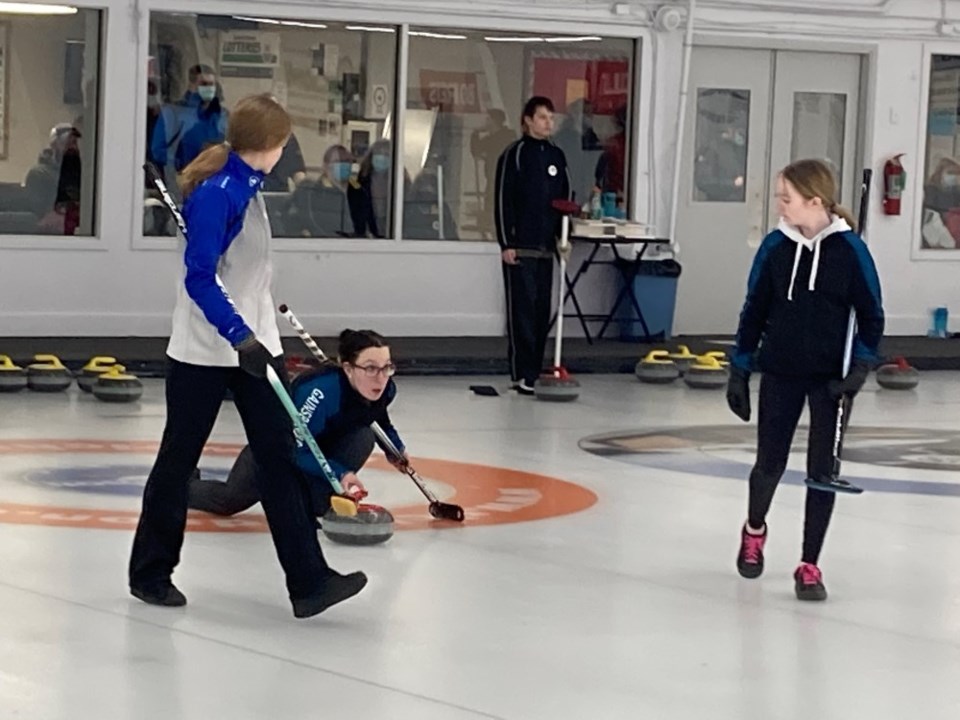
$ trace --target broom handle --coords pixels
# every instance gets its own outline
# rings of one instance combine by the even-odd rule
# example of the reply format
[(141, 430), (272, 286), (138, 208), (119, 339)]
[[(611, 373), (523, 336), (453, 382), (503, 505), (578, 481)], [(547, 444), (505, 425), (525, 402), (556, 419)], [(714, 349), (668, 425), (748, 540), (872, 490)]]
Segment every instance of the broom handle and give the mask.
[(570, 215), (564, 214), (561, 221), (560, 261), (559, 266), (559, 283), (557, 317), (557, 325), (554, 354), (554, 371), (558, 373), (561, 363), (563, 333), (564, 291), (566, 264), (564, 253), (569, 245)]

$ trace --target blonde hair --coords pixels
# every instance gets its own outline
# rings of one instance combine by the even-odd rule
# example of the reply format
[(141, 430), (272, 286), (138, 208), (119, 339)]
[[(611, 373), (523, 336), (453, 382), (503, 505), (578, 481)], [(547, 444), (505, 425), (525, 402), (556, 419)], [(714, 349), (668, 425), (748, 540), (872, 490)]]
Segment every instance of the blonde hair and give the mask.
[(856, 222), (849, 210), (836, 203), (837, 187), (835, 177), (827, 164), (820, 160), (806, 159), (791, 163), (781, 171), (781, 175), (785, 181), (789, 182), (800, 195), (808, 200), (819, 198), (827, 211), (840, 217), (856, 230)]
[(220, 171), (226, 163), (231, 150), (240, 153), (252, 151), (259, 152), (270, 150), (285, 144), (291, 133), (292, 125), (290, 117), (286, 111), (274, 98), (267, 94), (246, 96), (237, 102), (230, 115), (226, 141), (206, 148), (180, 174), (180, 187), (185, 198), (205, 180)]

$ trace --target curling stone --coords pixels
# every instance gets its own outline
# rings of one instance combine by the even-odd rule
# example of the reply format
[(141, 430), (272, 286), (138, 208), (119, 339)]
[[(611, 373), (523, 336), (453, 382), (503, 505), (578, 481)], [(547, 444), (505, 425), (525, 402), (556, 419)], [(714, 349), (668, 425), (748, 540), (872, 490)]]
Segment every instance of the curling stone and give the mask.
[(394, 519), (392, 515), (386, 508), (376, 505), (362, 503), (358, 505), (357, 515), (352, 517), (337, 515), (331, 508), (323, 517), (321, 523), (322, 530), (325, 536), (334, 542), (350, 545), (372, 545), (384, 543), (392, 537), (394, 532)]
[(919, 372), (906, 361), (905, 357), (896, 357), (893, 363), (884, 364), (877, 369), (876, 374), (877, 383), (883, 388), (895, 390), (905, 390), (914, 389), (919, 383)]
[(669, 350), (652, 350), (636, 365), (635, 373), (640, 381), (649, 384), (666, 384), (674, 382), (680, 375), (680, 371), (675, 362), (669, 358)]
[(0, 355), (0, 393), (10, 393), (17, 392), (26, 388), (28, 383), (27, 372), (22, 368), (14, 364), (10, 357), (5, 355)]
[(77, 373), (77, 381), (78, 385), (83, 392), (90, 393), (100, 376), (105, 372), (117, 364), (117, 360), (113, 357), (101, 356), (95, 356)]
[(712, 357), (717, 359), (721, 366), (725, 367), (729, 366), (729, 362), (727, 359), (726, 353), (723, 351), (716, 350), (710, 351), (699, 357)]
[(576, 380), (562, 367), (554, 367), (550, 372), (541, 374), (534, 385), (535, 399), (552, 402), (570, 402), (578, 399), (580, 392), (580, 383)]
[(669, 358), (675, 363), (679, 370), (681, 375), (684, 375), (691, 366), (696, 361), (697, 356), (691, 352), (688, 346), (679, 344), (677, 352), (669, 354)]
[(715, 356), (700, 356), (689, 368), (684, 377), (684, 381), (689, 387), (697, 389), (717, 389), (726, 388), (729, 371)]
[(115, 365), (102, 373), (92, 387), (92, 392), (97, 399), (105, 402), (118, 403), (136, 402), (143, 395), (143, 387), (141, 382), (136, 376), (125, 373), (125, 368), (121, 365)]
[(27, 376), (28, 386), (31, 390), (41, 392), (58, 392), (65, 391), (72, 383), (73, 379), (70, 372), (55, 355), (47, 354), (39, 354), (34, 357), (35, 362), (27, 366)]

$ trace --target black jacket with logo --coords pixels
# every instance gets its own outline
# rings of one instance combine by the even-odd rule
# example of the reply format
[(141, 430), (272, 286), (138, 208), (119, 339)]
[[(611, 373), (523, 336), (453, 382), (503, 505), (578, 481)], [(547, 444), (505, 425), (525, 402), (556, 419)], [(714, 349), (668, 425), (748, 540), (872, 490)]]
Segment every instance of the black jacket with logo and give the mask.
[(539, 140), (525, 136), (508, 147), (501, 155), (497, 163), (495, 217), (498, 241), (502, 249), (515, 248), (553, 251), (560, 229), (560, 214), (552, 208), (553, 200), (569, 198), (570, 186), (566, 159), (562, 150), (548, 140)]

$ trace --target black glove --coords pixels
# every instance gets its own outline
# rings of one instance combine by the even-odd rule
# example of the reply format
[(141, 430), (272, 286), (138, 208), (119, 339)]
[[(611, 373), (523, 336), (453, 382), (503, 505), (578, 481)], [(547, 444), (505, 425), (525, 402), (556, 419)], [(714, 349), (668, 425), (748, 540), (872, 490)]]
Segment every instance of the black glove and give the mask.
[(266, 378), (266, 366), (272, 363), (273, 356), (252, 334), (235, 347), (239, 356), (239, 365), (242, 370), (255, 377)]
[(866, 380), (870, 370), (869, 364), (862, 360), (856, 360), (852, 363), (847, 377), (841, 380), (833, 380), (828, 383), (828, 391), (831, 397), (835, 400), (839, 400), (841, 396), (845, 396), (851, 399), (861, 390)]
[(751, 413), (749, 385), (750, 372), (731, 366), (726, 395), (728, 405), (732, 412), (745, 422), (750, 421)]

